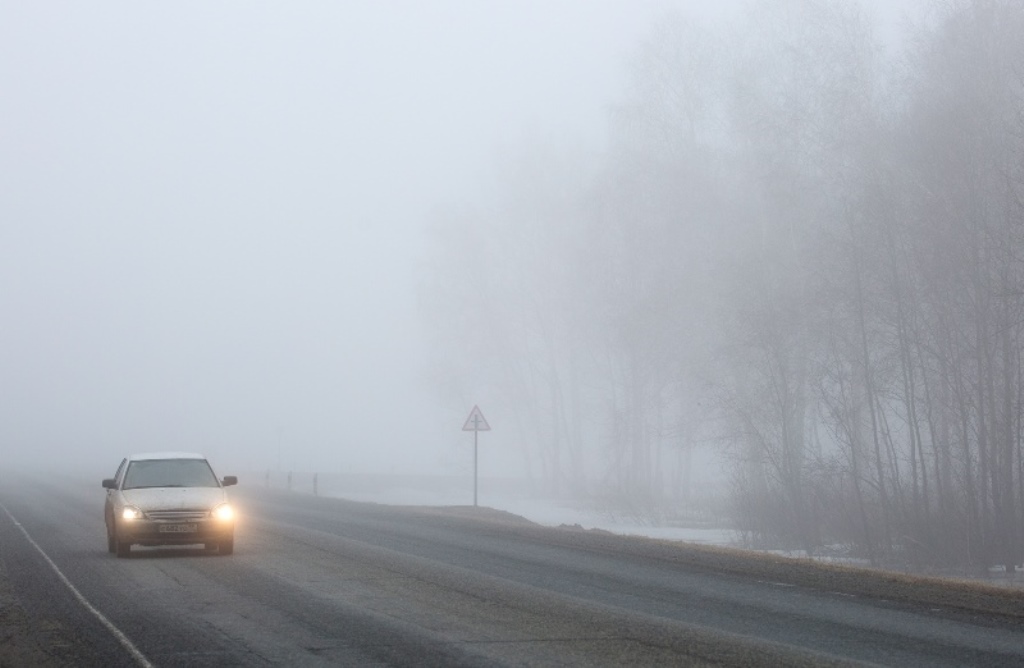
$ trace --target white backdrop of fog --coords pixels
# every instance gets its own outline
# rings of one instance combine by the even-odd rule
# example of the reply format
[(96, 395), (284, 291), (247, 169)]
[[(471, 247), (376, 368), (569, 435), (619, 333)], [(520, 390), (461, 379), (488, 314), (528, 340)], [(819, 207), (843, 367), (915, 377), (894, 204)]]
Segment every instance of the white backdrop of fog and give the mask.
[[(607, 106), (621, 88), (629, 52), (667, 9), (716, 20), (739, 10), (740, 3), (624, 1), (570, 1), (39, 3), (2, 0), (0, 6), (0, 446), (8, 463), (100, 463), (111, 470), (125, 452), (158, 449), (200, 450), (221, 462), (219, 468), (283, 468), (355, 471), (444, 471), (471, 466), (472, 439), (458, 429), (470, 408), (439, 405), (423, 375), (416, 305), (417, 267), (430, 210), (441, 203), (473, 199), (501, 147), (534, 133), (601, 147)], [(505, 471), (515, 466), (514, 444), (492, 438), (504, 451), (488, 450), (490, 434), (481, 437), (481, 473)], [(868, 3), (889, 22), (921, 3)]]

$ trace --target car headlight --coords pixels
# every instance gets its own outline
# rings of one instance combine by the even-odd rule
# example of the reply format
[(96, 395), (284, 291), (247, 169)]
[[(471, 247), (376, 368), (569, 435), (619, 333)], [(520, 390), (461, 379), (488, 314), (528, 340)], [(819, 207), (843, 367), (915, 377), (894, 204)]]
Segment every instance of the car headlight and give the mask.
[(143, 518), (143, 514), (141, 510), (133, 506), (125, 506), (122, 512), (122, 518), (126, 520), (135, 520)]
[(234, 513), (233, 509), (230, 505), (225, 503), (214, 508), (211, 513), (216, 520), (227, 521), (234, 519)]

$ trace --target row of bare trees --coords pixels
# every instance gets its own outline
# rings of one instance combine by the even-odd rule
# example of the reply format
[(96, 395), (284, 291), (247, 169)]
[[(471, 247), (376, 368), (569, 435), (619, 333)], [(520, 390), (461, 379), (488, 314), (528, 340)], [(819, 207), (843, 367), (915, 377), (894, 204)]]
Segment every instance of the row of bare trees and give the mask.
[(440, 386), (453, 394), (485, 391), (514, 417), (531, 474), (557, 491), (598, 494), (624, 512), (657, 521), (690, 499), (695, 448), (727, 454), (732, 520), (753, 543), (816, 550), (839, 543), (882, 564), (896, 560), (918, 567), (1011, 565), (1024, 562), (1024, 263), (1024, 5), (1006, 0), (952, 2), (907, 30), (898, 44), (880, 44), (871, 20), (852, 3), (795, 0), (752, 9), (745, 24), (730, 26), (727, 38), (675, 17), (661, 22), (632, 60), (631, 85), (611, 113), (608, 150), (598, 153), (537, 143), (508, 162), (494, 204), (444, 211), (434, 225), (439, 240), (422, 298), (438, 357), (445, 361)]

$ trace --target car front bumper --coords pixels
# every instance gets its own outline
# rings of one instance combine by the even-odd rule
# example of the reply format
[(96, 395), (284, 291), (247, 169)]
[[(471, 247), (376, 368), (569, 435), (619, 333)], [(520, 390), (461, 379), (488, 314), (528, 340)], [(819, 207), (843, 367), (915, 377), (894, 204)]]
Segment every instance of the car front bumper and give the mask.
[(173, 521), (142, 519), (129, 520), (117, 520), (116, 533), (118, 542), (148, 546), (165, 545), (182, 545), (204, 543), (218, 543), (233, 539), (235, 522), (211, 519), (184, 521)]

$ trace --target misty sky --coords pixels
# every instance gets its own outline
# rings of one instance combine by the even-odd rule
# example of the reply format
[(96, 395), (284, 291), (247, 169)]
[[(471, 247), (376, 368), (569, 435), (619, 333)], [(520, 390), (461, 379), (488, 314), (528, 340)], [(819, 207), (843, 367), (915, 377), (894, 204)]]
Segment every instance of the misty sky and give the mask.
[(455, 413), (435, 402), (423, 377), (415, 298), (422, 234), (433, 206), (471, 199), (501, 150), (533, 134), (601, 145), (607, 107), (622, 89), (628, 54), (667, 8), (709, 17), (716, 2), (556, 1), (49, 3), (0, 0), (0, 450), (53, 460), (56, 456), (113, 468), (123, 453), (157, 449), (198, 450), (233, 467), (364, 470), (443, 470), (471, 464), (460, 427), (473, 401)]

